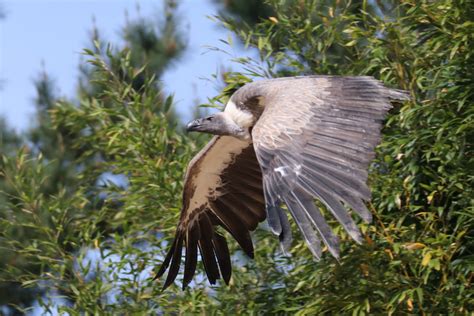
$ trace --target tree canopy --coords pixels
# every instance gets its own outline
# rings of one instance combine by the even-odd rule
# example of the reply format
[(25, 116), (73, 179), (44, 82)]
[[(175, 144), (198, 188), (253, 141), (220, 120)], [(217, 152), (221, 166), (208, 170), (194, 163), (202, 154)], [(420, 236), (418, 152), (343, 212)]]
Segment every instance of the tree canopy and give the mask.
[(210, 103), (222, 106), (233, 91), (244, 83), (258, 78), (308, 74), (369, 75), (381, 80), (387, 85), (409, 91), (413, 100), (393, 107), (383, 130), (384, 136), (371, 169), (370, 182), (373, 198), (369, 206), (375, 220), (370, 224), (359, 223), (366, 242), (362, 245), (354, 244), (335, 221), (330, 223), (342, 238), (341, 255), (339, 262), (326, 253), (322, 261), (314, 262), (302, 239), (296, 237), (289, 258), (280, 252), (277, 239), (262, 224), (253, 235), (256, 258), (249, 261), (233, 242), (233, 274), (230, 285), (209, 286), (202, 271), (184, 292), (177, 285), (161, 292), (162, 280), (152, 281), (155, 267), (159, 265), (173, 235), (179, 214), (183, 175), (187, 163), (207, 140), (207, 136), (191, 136), (183, 133), (180, 122), (173, 111), (173, 98), (163, 93), (158, 80), (170, 61), (174, 61), (184, 47), (173, 21), (174, 3), (169, 1), (164, 24), (155, 29), (148, 24), (132, 24), (125, 33), (126, 46), (114, 49), (96, 37), (93, 45), (83, 51), (87, 61), (77, 102), (56, 97), (46, 73), (37, 80), (38, 123), (23, 141), (2, 123), (0, 162), (0, 304), (17, 314), (32, 306), (36, 298), (47, 312), (54, 309), (71, 314), (154, 314), (158, 313), (251, 314), (269, 313), (310, 315), (319, 314), (470, 314), (474, 309), (472, 282), (474, 262), (473, 130), (474, 74), (473, 70), (474, 4), (468, 0), (406, 1), (356, 1), (269, 0), (262, 14), (249, 20), (245, 16), (221, 15), (219, 22), (235, 34), (245, 46), (259, 52), (255, 58), (238, 58), (245, 70), (239, 73), (229, 72), (224, 77), (226, 87)]

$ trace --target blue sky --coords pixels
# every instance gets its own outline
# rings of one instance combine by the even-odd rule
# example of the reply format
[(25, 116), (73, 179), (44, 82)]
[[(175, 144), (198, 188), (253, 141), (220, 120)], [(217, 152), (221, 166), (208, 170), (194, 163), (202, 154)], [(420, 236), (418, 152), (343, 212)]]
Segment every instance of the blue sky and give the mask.
[[(162, 0), (8, 0), (0, 0), (1, 5), (6, 13), (6, 18), (0, 21), (0, 77), (2, 81), (0, 92), (0, 115), (6, 117), (9, 124), (18, 130), (24, 130), (31, 124), (34, 111), (33, 102), (35, 94), (33, 80), (42, 69), (42, 65), (55, 82), (61, 96), (74, 97), (79, 64), (82, 49), (88, 45), (93, 18), (104, 39), (113, 43), (120, 43), (120, 32), (125, 22), (125, 11), (131, 20), (139, 16), (161, 19)], [(206, 17), (217, 13), (217, 8), (212, 0), (181, 0), (178, 11), (179, 21), (184, 36), (188, 41), (188, 46), (183, 58), (166, 72), (163, 78), (165, 90), (170, 93), (174, 93), (177, 108), (184, 120), (189, 119), (192, 107), (196, 101), (205, 102), (207, 97), (212, 97), (217, 93), (216, 84), (201, 78), (212, 79), (212, 74), (217, 72), (222, 65), (230, 65), (230, 57), (225, 54), (207, 50), (206, 46), (222, 46), (218, 40), (226, 38), (230, 34)], [(245, 55), (243, 51), (237, 49), (231, 52), (235, 57)]]

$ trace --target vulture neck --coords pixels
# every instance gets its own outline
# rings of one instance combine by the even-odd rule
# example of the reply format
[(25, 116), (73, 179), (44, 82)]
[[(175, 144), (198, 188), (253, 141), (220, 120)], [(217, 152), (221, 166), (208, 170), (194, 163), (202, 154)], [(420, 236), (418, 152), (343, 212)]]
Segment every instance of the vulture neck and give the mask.
[(255, 123), (258, 118), (255, 117), (253, 113), (250, 112), (246, 109), (235, 104), (231, 98), (225, 108), (224, 112), (223, 112), (226, 117), (233, 121), (236, 125), (240, 127), (243, 132), (239, 132), (238, 134), (232, 136), (236, 137), (243, 140), (250, 140), (251, 138), (250, 129)]

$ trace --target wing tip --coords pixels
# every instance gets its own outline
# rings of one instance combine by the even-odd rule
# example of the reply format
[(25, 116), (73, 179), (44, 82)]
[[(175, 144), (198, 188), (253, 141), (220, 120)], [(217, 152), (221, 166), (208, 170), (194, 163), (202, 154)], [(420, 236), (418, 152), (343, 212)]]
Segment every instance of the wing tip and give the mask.
[[(339, 260), (340, 256), (340, 249), (339, 245), (340, 241), (338, 236), (334, 235), (329, 238), (326, 237), (326, 238), (322, 240), (325, 242), (327, 246), (329, 251), (334, 258), (338, 260)], [(328, 239), (330, 240), (325, 240)]]
[(225, 237), (220, 234), (216, 232), (213, 239), (214, 251), (217, 258), (217, 261), (220, 273), (226, 285), (228, 285), (232, 274), (232, 267), (229, 250), (227, 244)]
[(166, 273), (167, 267), (167, 266), (165, 267), (164, 263), (162, 263), (159, 270), (155, 274), (152, 279), (154, 281), (160, 278), (164, 273), (165, 271)]
[(265, 208), (267, 216), (267, 220), (268, 226), (269, 226), (271, 231), (274, 235), (279, 236), (282, 232), (282, 225), (279, 213), (281, 211), (278, 206), (267, 204)]

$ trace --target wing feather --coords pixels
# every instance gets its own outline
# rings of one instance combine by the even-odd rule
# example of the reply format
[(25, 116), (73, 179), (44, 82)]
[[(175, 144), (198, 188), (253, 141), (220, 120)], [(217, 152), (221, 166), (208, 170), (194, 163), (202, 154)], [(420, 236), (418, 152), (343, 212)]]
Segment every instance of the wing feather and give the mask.
[[(319, 238), (311, 224), (310, 220), (307, 216), (306, 211), (302, 208), (300, 204), (292, 200), (292, 197), (286, 196), (284, 200), (304, 238), (311, 252), (318, 261), (321, 257), (322, 252)], [(287, 233), (284, 230), (283, 233)]]
[(219, 277), (219, 271), (218, 269), (212, 241), (214, 237), (214, 233), (213, 226), (211, 222), (206, 213), (202, 213), (200, 216), (202, 217), (199, 223), (201, 234), (198, 244), (203, 262), (204, 267), (210, 283), (214, 285)]
[(173, 282), (177, 275), (179, 271), (180, 262), (182, 254), (182, 248), (183, 240), (182, 235), (179, 235), (175, 246), (173, 250), (172, 259), (170, 265), (169, 271), (164, 285), (163, 288), (164, 289), (170, 285)]
[(219, 199), (213, 202), (214, 207), (212, 207), (216, 215), (219, 219), (223, 226), (236, 240), (245, 252), (249, 257), (253, 258), (254, 254), (253, 244), (251, 238), (249, 231), (244, 222), (242, 222), (235, 212), (231, 211), (232, 210), (224, 206), (220, 205)]
[(248, 141), (243, 141), (227, 136), (215, 137), (193, 158), (188, 167), (185, 179), (185, 187), (183, 195), (183, 207), (175, 238), (156, 276), (161, 277), (169, 267), (169, 271), (163, 289), (172, 284), (178, 275), (181, 259), (183, 245), (185, 249), (185, 260), (184, 264), (183, 289), (189, 285), (196, 271), (199, 250), (205, 271), (210, 283), (215, 284), (221, 277), (227, 284), (231, 277), (231, 261), (226, 239), (216, 231), (216, 226), (221, 226), (235, 239), (249, 257), (253, 257), (254, 251), (250, 231), (255, 229), (259, 223), (265, 219), (264, 202), (261, 171), (252, 144)]
[(337, 236), (333, 233), (331, 229), (318, 209), (315, 205), (312, 196), (307, 194), (303, 192), (298, 189), (291, 191), (291, 196), (287, 203), (293, 204), (297, 203), (300, 209), (304, 211), (307, 217), (317, 230), (323, 241), (328, 248), (332, 255), (337, 258), (339, 257), (339, 253), (338, 244), (339, 240)]
[(223, 236), (215, 232), (213, 242), (214, 249), (216, 254), (220, 272), (226, 284), (228, 284), (230, 280), (231, 274), (231, 266), (230, 255), (226, 240)]
[(404, 91), (385, 88), (381, 83), (370, 77), (311, 76), (307, 77), (285, 78), (258, 82), (247, 88), (251, 92), (241, 93), (250, 97), (260, 96), (263, 101), (264, 110), (252, 131), (255, 150), (263, 173), (263, 182), (268, 222), (273, 232), (280, 236), (287, 234), (289, 228), (283, 228), (280, 204), (284, 202), (295, 220), (315, 258), (321, 258), (320, 237), (334, 256), (339, 257), (338, 239), (331, 230), (323, 216), (314, 203), (314, 197), (320, 200), (354, 240), (361, 242), (362, 238), (353, 219), (345, 207), (349, 207), (365, 220), (370, 222), (371, 214), (367, 209), (364, 202), (370, 199), (370, 191), (366, 183), (368, 166), (374, 157), (374, 149), (380, 140), (380, 130), (387, 111), (391, 108), (390, 100), (405, 100), (409, 98)]
[(195, 272), (197, 264), (197, 258), (198, 254), (197, 247), (198, 247), (197, 243), (200, 238), (200, 234), (199, 225), (195, 226), (187, 231), (186, 244), (185, 262), (185, 266), (183, 280), (183, 290), (190, 283)]

